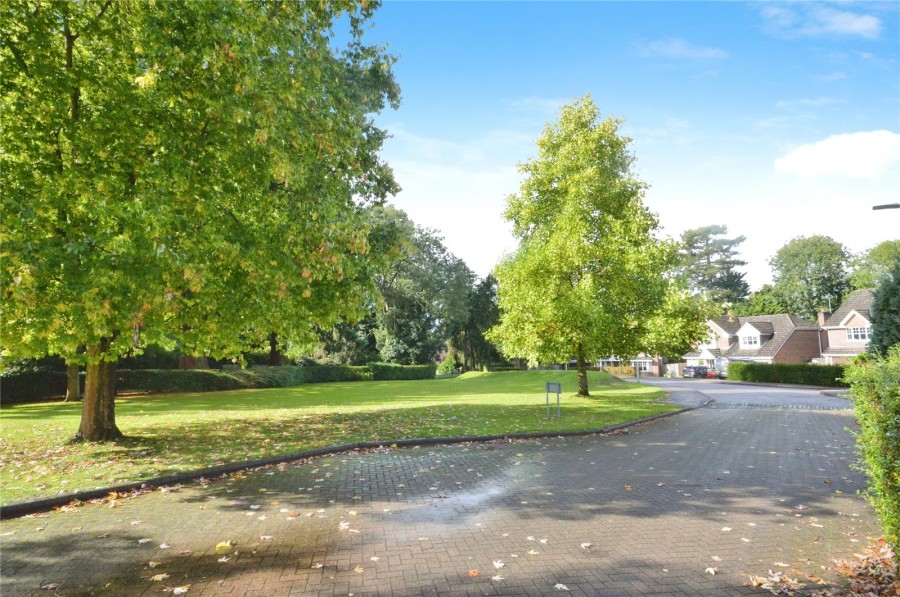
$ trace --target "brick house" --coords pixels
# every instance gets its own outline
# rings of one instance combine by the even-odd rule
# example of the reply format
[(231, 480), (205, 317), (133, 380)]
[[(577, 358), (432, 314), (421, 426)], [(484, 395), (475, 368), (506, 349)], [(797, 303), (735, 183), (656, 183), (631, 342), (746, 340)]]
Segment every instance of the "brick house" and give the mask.
[(859, 290), (851, 293), (832, 315), (821, 311), (819, 315), (820, 324), (826, 335), (821, 362), (825, 364), (846, 364), (855, 356), (866, 351), (870, 342), (871, 332), (871, 309), (874, 299), (874, 290)]
[(710, 336), (693, 351), (683, 356), (688, 365), (701, 365), (726, 371), (729, 361), (748, 361), (764, 363), (786, 363), (809, 362), (821, 356), (824, 343), (818, 324), (787, 314), (736, 317), (726, 316), (706, 321), (710, 331)]

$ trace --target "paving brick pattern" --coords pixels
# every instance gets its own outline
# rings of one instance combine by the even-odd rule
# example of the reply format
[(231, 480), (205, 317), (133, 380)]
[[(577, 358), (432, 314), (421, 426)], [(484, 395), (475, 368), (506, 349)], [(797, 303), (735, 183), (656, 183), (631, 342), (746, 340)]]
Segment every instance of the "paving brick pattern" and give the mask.
[(118, 506), (99, 505), (2, 522), (2, 595), (162, 595), (187, 586), (186, 595), (270, 596), (275, 595), (720, 595), (769, 594), (744, 586), (749, 574), (767, 575), (769, 570), (796, 570), (835, 580), (826, 568), (833, 557), (847, 557), (879, 533), (872, 512), (857, 493), (864, 479), (849, 466), (854, 460), (853, 437), (844, 429), (854, 422), (849, 411), (758, 408), (704, 408), (639, 426), (619, 435), (400, 449), (335, 455), (274, 467), (120, 501)]

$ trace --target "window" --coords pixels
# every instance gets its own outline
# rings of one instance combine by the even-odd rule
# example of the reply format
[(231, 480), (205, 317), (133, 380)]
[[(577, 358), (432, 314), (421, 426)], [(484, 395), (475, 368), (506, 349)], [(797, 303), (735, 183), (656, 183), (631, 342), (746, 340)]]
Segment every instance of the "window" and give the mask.
[(847, 328), (846, 333), (847, 340), (858, 341), (870, 340), (871, 330), (871, 326), (867, 326), (865, 327), (855, 327)]
[(643, 360), (636, 360), (632, 362), (632, 366), (637, 370), (643, 372), (651, 372), (651, 361)]
[(759, 336), (742, 336), (740, 342), (742, 347), (750, 347), (759, 345)]

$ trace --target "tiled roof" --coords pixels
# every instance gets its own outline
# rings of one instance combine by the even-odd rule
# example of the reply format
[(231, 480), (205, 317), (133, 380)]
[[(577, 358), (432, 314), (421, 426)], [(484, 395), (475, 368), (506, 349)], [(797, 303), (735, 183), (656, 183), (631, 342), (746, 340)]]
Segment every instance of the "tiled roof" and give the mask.
[(756, 349), (740, 348), (739, 341), (735, 338), (730, 347), (722, 352), (722, 356), (728, 357), (761, 358), (770, 358), (775, 356), (795, 329), (806, 330), (816, 330), (820, 328), (815, 322), (807, 321), (795, 316), (784, 314), (742, 317), (722, 317), (716, 320), (715, 324), (728, 332), (732, 338), (742, 326), (749, 323), (761, 332), (761, 345)]
[(771, 322), (767, 321), (750, 320), (748, 323), (760, 332), (761, 335), (774, 335), (774, 328)]
[(843, 320), (851, 311), (855, 311), (867, 319), (871, 321), (871, 306), (874, 300), (874, 292), (871, 290), (859, 290), (851, 293), (836, 311), (828, 318), (823, 327), (840, 327)]

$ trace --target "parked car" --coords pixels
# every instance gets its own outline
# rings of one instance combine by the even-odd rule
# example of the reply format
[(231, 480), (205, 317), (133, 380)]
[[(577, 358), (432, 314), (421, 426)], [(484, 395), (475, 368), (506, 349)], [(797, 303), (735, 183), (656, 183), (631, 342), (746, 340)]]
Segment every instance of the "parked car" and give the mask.
[(710, 368), (703, 366), (686, 366), (683, 372), (682, 377), (691, 378), (705, 378)]
[(707, 371), (705, 376), (703, 377), (710, 379), (714, 379), (718, 378), (719, 373), (717, 369), (712, 368)]

